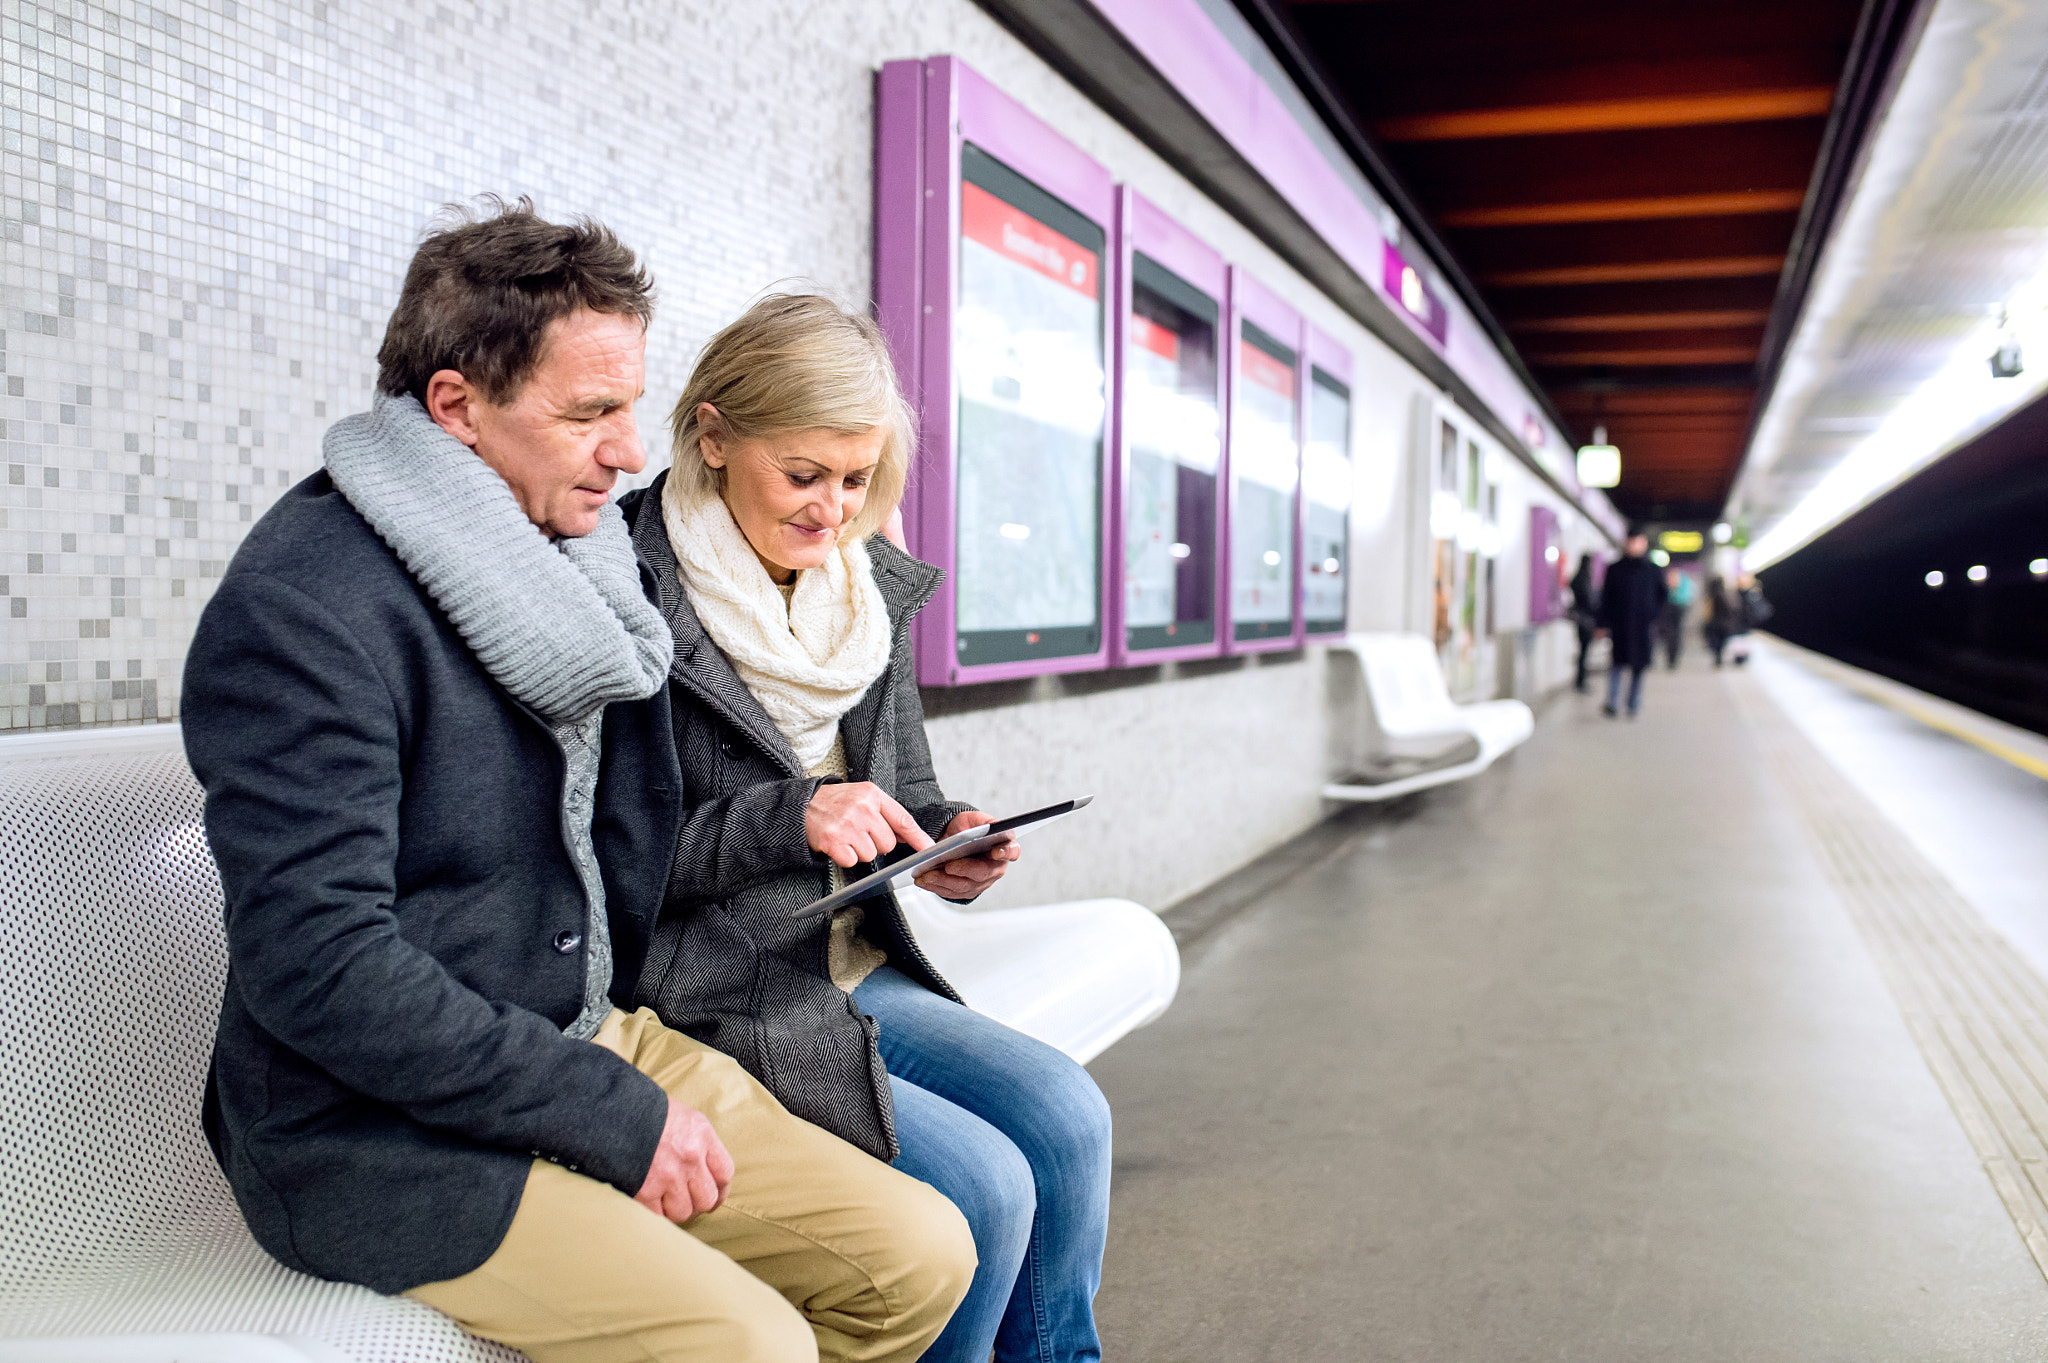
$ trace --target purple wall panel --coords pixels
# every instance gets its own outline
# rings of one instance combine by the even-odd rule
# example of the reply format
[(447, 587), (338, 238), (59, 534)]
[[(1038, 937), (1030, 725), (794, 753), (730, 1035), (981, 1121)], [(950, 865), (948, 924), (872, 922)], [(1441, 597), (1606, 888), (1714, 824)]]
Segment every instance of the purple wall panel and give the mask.
[(1561, 618), (1564, 613), (1562, 583), (1571, 567), (1563, 562), (1564, 553), (1558, 515), (1550, 507), (1536, 506), (1530, 509), (1530, 579), (1529, 620), (1531, 624), (1541, 624)]
[[(1281, 296), (1248, 274), (1244, 268), (1232, 265), (1229, 271), (1229, 300), (1224, 369), (1227, 374), (1224, 475), (1226, 510), (1222, 559), (1223, 592), (1220, 604), (1225, 653), (1238, 654), (1275, 651), (1299, 647), (1304, 640), (1301, 564), (1303, 507), (1299, 476), (1299, 452), (1303, 431), (1300, 414), (1301, 393), (1306, 374), (1301, 364), (1304, 320)], [(1231, 466), (1238, 390), (1241, 382), (1239, 345), (1244, 321), (1249, 321), (1296, 350), (1296, 477), (1294, 517), (1296, 529), (1292, 568), (1293, 626), (1289, 633), (1259, 640), (1237, 641), (1231, 613), (1231, 530), (1238, 490)]]
[[(1104, 627), (1103, 645), (1088, 654), (964, 668), (956, 663), (956, 421), (953, 360), (961, 142), (967, 139), (1098, 222), (1114, 245), (1114, 184), (1107, 171), (953, 57), (888, 63), (878, 79), (876, 125), (875, 287), (877, 312), (919, 413), (919, 446), (904, 511), (911, 552), (947, 570), (947, 580), (917, 618), (914, 636), (921, 684), (949, 685), (1103, 667), (1108, 657), (1110, 521), (1104, 516), (1098, 616)], [(1109, 445), (1106, 413), (1101, 505), (1109, 507)], [(1103, 345), (1107, 351), (1114, 296), (1105, 310)], [(1104, 270), (1105, 283), (1113, 277), (1113, 253)]]
[(1129, 192), (1130, 211), (1125, 221), (1129, 244), (1221, 303), (1224, 296), (1227, 268), (1223, 255), (1141, 195)]
[[(1114, 377), (1111, 541), (1114, 566), (1111, 585), (1111, 663), (1120, 666), (1219, 656), (1223, 649), (1223, 598), (1228, 589), (1225, 502), (1227, 467), (1219, 463), (1214, 562), (1218, 637), (1209, 643), (1132, 651), (1126, 648), (1122, 540), (1128, 479), (1128, 445), (1124, 424), (1124, 380), (1132, 299), (1132, 254), (1138, 250), (1215, 299), (1219, 310), (1217, 344), (1228, 347), (1228, 267), (1223, 256), (1145, 198), (1120, 185), (1115, 257), (1118, 264), (1114, 320), (1112, 373)], [(1224, 381), (1226, 357), (1218, 354), (1217, 399), (1226, 430), (1222, 438), (1227, 443), (1227, 406)]]
[[(1311, 323), (1302, 323), (1302, 349), (1304, 361), (1301, 370), (1299, 413), (1297, 420), (1304, 448), (1309, 438), (1309, 407), (1313, 369), (1319, 369), (1351, 388), (1353, 384), (1353, 357), (1349, 349)], [(1307, 627), (1306, 596), (1306, 573), (1305, 568), (1299, 576), (1297, 614), (1301, 622), (1299, 629), (1302, 639), (1342, 638), (1347, 629), (1311, 632)], [(1308, 501), (1305, 489), (1298, 499), (1300, 506), (1299, 541), (1301, 554), (1306, 552), (1308, 525)], [(1357, 394), (1352, 392), (1352, 443), (1355, 449)], [(1347, 532), (1346, 538), (1348, 559), (1350, 537)], [(1354, 450), (1346, 449), (1347, 458), (1352, 457)]]

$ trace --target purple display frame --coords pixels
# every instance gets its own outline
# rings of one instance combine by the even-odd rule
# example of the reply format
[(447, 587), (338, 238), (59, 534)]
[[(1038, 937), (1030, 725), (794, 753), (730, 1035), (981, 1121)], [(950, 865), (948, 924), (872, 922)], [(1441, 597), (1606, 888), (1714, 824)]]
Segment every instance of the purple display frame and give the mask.
[[(1302, 565), (1304, 502), (1301, 478), (1302, 388), (1306, 378), (1304, 320), (1299, 311), (1240, 266), (1231, 265), (1228, 274), (1226, 386), (1224, 470), (1225, 486), (1224, 546), (1222, 554), (1223, 595), (1220, 602), (1224, 654), (1239, 655), (1281, 651), (1300, 647), (1305, 643), (1303, 607)], [(1291, 575), (1292, 622), (1289, 632), (1255, 640), (1236, 640), (1231, 583), (1233, 544), (1231, 539), (1236, 515), (1237, 489), (1234, 466), (1237, 399), (1241, 379), (1239, 358), (1243, 324), (1248, 321), (1296, 349), (1294, 522), (1296, 527)]]
[(1217, 355), (1216, 400), (1221, 425), (1216, 505), (1213, 598), (1216, 602), (1217, 637), (1208, 643), (1137, 650), (1127, 649), (1124, 614), (1123, 531), (1128, 479), (1128, 449), (1124, 421), (1125, 360), (1133, 296), (1134, 254), (1140, 251), (1216, 301), (1218, 310), (1217, 340), (1219, 351), (1228, 348), (1232, 329), (1228, 305), (1229, 268), (1223, 256), (1130, 187), (1119, 186), (1117, 200), (1113, 409), (1112, 534), (1114, 570), (1110, 665), (1119, 667), (1222, 656), (1227, 635), (1228, 551), (1226, 514), (1229, 428), (1225, 355)]
[[(1311, 323), (1303, 322), (1297, 424), (1305, 459), (1314, 369), (1320, 369), (1344, 384), (1351, 397), (1351, 423), (1348, 430), (1352, 448), (1346, 450), (1346, 458), (1353, 468), (1355, 501), (1357, 402), (1352, 351)], [(1352, 533), (1347, 509), (1345, 538), (1346, 564), (1346, 626), (1334, 631), (1310, 631), (1306, 615), (1306, 561), (1304, 557), (1298, 590), (1301, 634), (1304, 640), (1329, 640), (1343, 638), (1347, 633), (1355, 560), (1350, 552)], [(1297, 531), (1298, 555), (1305, 553), (1309, 504), (1304, 484), (1297, 496), (1300, 512)]]
[[(1565, 552), (1562, 542), (1560, 518), (1552, 508), (1540, 505), (1530, 507), (1530, 583), (1529, 620), (1531, 624), (1545, 624), (1564, 617), (1560, 582), (1566, 575)], [(1548, 551), (1554, 548), (1560, 556), (1555, 563), (1549, 560)]]
[[(1103, 668), (1109, 664), (1113, 609), (1120, 604), (1120, 541), (1111, 512), (1115, 357), (1116, 187), (1109, 171), (955, 57), (885, 63), (876, 81), (874, 290), (877, 313), (919, 418), (919, 442), (903, 513), (911, 552), (947, 571), (946, 580), (917, 618), (913, 635), (921, 685), (949, 686)], [(1098, 601), (1101, 643), (1087, 654), (976, 665), (959, 665), (955, 642), (957, 543), (955, 504), (957, 444), (952, 338), (957, 282), (961, 145), (970, 141), (1100, 226), (1105, 233), (1103, 342), (1106, 374), (1101, 472)]]

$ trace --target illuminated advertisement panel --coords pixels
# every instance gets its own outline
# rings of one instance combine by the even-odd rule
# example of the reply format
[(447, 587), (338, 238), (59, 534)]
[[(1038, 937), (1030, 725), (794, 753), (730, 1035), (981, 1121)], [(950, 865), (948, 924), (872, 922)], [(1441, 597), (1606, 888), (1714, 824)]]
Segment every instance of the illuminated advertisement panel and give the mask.
[(1218, 638), (1216, 558), (1221, 444), (1217, 341), (1221, 313), (1218, 302), (1144, 253), (1133, 252), (1130, 311), (1123, 357), (1123, 431), (1125, 446), (1123, 588), (1124, 647), (1128, 653), (1211, 644)]
[(958, 398), (955, 645), (959, 662), (967, 666), (1096, 652), (1102, 646), (1100, 541), (1104, 403), (1103, 230), (970, 143), (961, 153), (959, 288), (954, 354)]
[(876, 81), (874, 308), (918, 417), (918, 446), (902, 511), (909, 552), (946, 572), (913, 625), (918, 681), (927, 686), (960, 685), (1105, 666), (1112, 652), (1112, 580), (1120, 545), (1111, 527), (1109, 333), (1112, 291), (1123, 275), (1109, 249), (1119, 193), (1108, 171), (955, 57), (885, 63)]
[(1304, 503), (1303, 606), (1306, 633), (1311, 636), (1340, 634), (1345, 631), (1350, 563), (1349, 516), (1355, 485), (1351, 460), (1351, 395), (1349, 386), (1319, 364), (1312, 364), (1307, 392), (1306, 437), (1303, 448), (1302, 481)]
[(1297, 422), (1298, 350), (1247, 318), (1239, 322), (1230, 447), (1230, 616), (1233, 642), (1293, 641), (1296, 605), (1296, 514), (1300, 467)]

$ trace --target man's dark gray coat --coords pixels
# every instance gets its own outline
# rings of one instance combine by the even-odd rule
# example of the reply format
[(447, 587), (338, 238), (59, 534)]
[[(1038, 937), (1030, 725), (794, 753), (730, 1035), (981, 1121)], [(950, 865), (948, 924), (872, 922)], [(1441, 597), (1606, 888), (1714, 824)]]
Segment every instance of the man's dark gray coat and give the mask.
[[(669, 689), (685, 801), (668, 893), (635, 998), (669, 1025), (735, 1057), (791, 1111), (884, 1160), (896, 1155), (891, 1097), (872, 1022), (830, 979), (827, 961), (828, 917), (797, 912), (829, 891), (829, 862), (809, 847), (803, 815), (821, 780), (806, 775), (791, 746), (701, 625), (683, 590), (659, 509), (666, 473), (651, 488), (620, 499), (641, 563), (657, 583), (657, 603), (677, 644)], [(911, 620), (940, 584), (941, 573), (875, 536), (867, 548), (895, 633), (889, 667), (840, 723), (851, 780), (875, 782), (935, 838), (967, 804), (946, 801), (933, 773), (909, 639)], [(865, 934), (888, 953), (891, 965), (949, 999), (959, 998), (920, 951), (892, 894), (866, 901)]]
[[(667, 1113), (665, 1094), (611, 1051), (562, 1035), (583, 1004), (586, 904), (562, 830), (563, 756), (547, 725), (503, 692), (393, 554), (322, 473), (299, 483), (252, 529), (202, 616), (184, 676), (186, 751), (206, 792), (207, 833), (223, 879), (231, 961), (206, 1099), (205, 1128), (256, 1239), (289, 1267), (390, 1292), (467, 1273), (495, 1251), (517, 1209), (532, 1158), (546, 1156), (632, 1194), (643, 1180)], [(665, 691), (607, 708), (593, 834), (605, 884), (618, 1003), (639, 975), (676, 844), (681, 788)]]

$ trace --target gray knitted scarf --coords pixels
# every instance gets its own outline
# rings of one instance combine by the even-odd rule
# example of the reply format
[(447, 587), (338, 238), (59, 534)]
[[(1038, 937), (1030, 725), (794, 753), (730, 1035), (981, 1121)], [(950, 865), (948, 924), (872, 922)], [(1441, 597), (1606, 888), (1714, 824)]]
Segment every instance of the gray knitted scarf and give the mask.
[(523, 513), (507, 484), (473, 452), (438, 426), (414, 397), (378, 394), (369, 413), (347, 416), (330, 427), (324, 441), (325, 466), (341, 494), (384, 540), (497, 682), (551, 724), (580, 723), (612, 701), (645, 698), (660, 687), (672, 663), (673, 642), (664, 620), (642, 593), (634, 552), (619, 509), (607, 504), (593, 534), (550, 542)]

